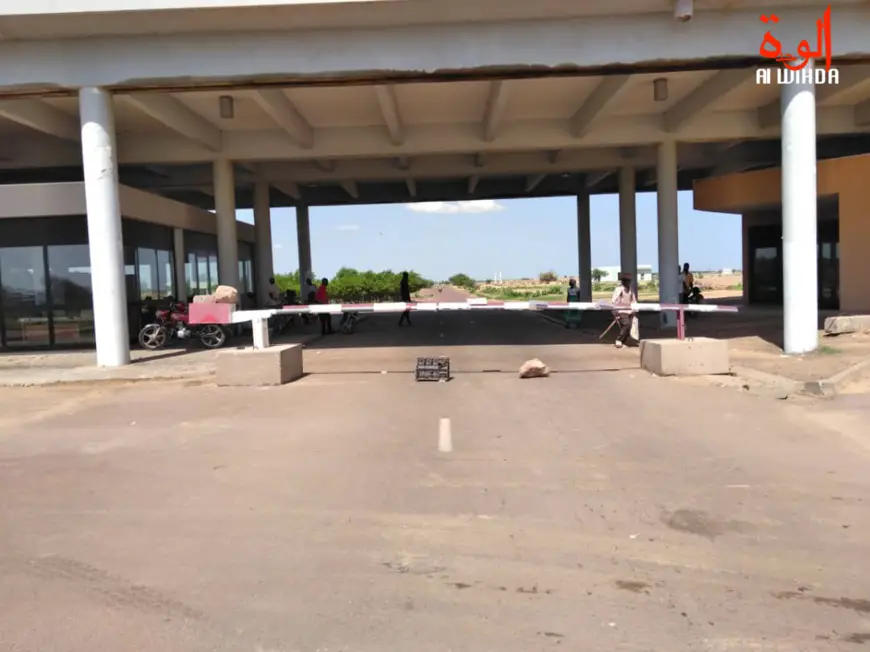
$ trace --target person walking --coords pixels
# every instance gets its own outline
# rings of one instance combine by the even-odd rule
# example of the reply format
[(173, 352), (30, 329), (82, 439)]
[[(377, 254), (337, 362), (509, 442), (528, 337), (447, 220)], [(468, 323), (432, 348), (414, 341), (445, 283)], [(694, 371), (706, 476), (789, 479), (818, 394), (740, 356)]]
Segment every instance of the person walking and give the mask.
[[(323, 278), (320, 285), (317, 290), (315, 295), (315, 299), (318, 304), (324, 305), (329, 304), (328, 285), (328, 279)], [(331, 315), (327, 313), (324, 313), (319, 315), (321, 326), (322, 335), (333, 334), (334, 332), (331, 319)]]
[[(409, 282), (409, 276), (408, 272), (403, 272), (400, 284), (400, 300), (405, 303), (411, 303), (411, 296)], [(410, 318), (410, 310), (405, 310), (401, 315), (398, 325), (401, 327), (405, 321), (410, 327), (412, 324)]]
[(621, 273), (619, 277), (620, 283), (614, 290), (611, 301), (612, 305), (618, 307), (613, 313), (614, 317), (618, 323), (620, 328), (615, 344), (616, 348), (623, 348), (631, 334), (633, 318), (635, 320), (635, 314), (631, 307), (632, 303), (637, 303), (637, 297), (632, 288), (632, 279), (630, 274), (626, 273)]
[[(569, 286), (567, 292), (567, 303), (576, 303), (580, 302), (580, 293), (575, 279), (571, 278), (569, 281)], [(565, 310), (565, 327), (570, 328), (571, 323), (577, 323), (578, 329), (581, 322), (582, 314), (581, 310)]]

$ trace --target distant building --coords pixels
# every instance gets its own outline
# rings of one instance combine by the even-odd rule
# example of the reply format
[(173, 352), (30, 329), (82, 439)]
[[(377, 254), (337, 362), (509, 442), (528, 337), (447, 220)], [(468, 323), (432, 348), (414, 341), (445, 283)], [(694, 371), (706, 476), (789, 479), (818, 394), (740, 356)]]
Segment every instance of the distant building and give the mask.
[[(620, 266), (608, 266), (595, 268), (605, 273), (600, 282), (618, 282), (618, 276), (622, 269)], [(653, 281), (652, 269), (652, 265), (638, 265), (637, 270), (637, 283), (645, 283)]]

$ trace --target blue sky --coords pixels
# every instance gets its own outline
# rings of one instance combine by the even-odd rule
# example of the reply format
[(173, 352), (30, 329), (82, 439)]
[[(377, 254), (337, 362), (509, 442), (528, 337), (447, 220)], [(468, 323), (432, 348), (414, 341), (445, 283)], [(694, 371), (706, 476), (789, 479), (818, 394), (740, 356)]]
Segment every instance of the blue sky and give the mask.
[[(336, 207), (314, 207), (310, 209), (313, 267), (317, 276), (331, 276), (341, 267), (396, 271), (412, 269), (434, 280), (442, 280), (460, 271), (478, 279), (492, 278), (499, 271), (506, 278), (532, 277), (547, 269), (574, 276), (577, 272), (576, 200), (571, 197), (493, 201), (489, 202), (429, 204), (400, 204)], [(693, 211), (691, 191), (679, 193), (679, 248), (681, 262), (689, 262), (697, 270), (741, 268), (741, 216)], [(591, 206), (592, 266), (619, 265), (618, 199), (616, 195), (593, 196)], [(298, 267), (294, 208), (278, 208), (271, 211), (275, 273), (290, 272)], [(656, 194), (650, 192), (637, 194), (638, 264), (650, 264), (657, 270)], [(251, 211), (239, 211), (239, 220), (253, 222)]]

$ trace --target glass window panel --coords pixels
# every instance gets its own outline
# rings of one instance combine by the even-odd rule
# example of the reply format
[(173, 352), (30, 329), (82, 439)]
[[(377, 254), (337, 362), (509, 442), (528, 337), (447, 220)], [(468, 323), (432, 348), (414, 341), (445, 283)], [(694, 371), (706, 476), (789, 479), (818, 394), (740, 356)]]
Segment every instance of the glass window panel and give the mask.
[(52, 303), (56, 306), (70, 306), (91, 308), (92, 302), (91, 271), (89, 257), (89, 250), (87, 245), (60, 245), (48, 247), (48, 261)]
[(244, 277), (245, 279), (245, 283), (244, 287), (247, 292), (254, 292), (253, 271), (253, 265), (251, 260), (244, 260), (245, 273)]
[(171, 251), (160, 249), (156, 251), (159, 281), (158, 288), (158, 296), (162, 298), (169, 296), (174, 296), (174, 284), (173, 279), (174, 275), (173, 268), (173, 255)]
[(184, 299), (189, 300), (195, 293), (195, 288), (197, 287), (196, 276), (197, 271), (195, 254), (190, 253), (185, 264), (185, 290)]
[(157, 261), (157, 255), (154, 249), (139, 248), (137, 251), (137, 264), (140, 299), (157, 298), (157, 293), (159, 290), (159, 285)]
[(54, 307), (53, 314), (54, 342), (56, 346), (79, 344), (87, 344), (95, 342), (93, 309), (89, 308), (62, 307)]
[(240, 286), (243, 292), (253, 292), (252, 264), (250, 260), (239, 260), (239, 274)]
[(210, 254), (208, 257), (208, 263), (209, 277), (207, 293), (213, 293), (216, 289), (219, 283), (218, 259), (216, 254)]
[(197, 288), (197, 294), (209, 294), (209, 276), (208, 257), (197, 256), (198, 281)]
[(11, 347), (48, 345), (50, 342), (45, 270), (43, 247), (9, 247), (0, 249), (0, 281), (2, 285), (2, 304), (6, 338), (6, 345)]

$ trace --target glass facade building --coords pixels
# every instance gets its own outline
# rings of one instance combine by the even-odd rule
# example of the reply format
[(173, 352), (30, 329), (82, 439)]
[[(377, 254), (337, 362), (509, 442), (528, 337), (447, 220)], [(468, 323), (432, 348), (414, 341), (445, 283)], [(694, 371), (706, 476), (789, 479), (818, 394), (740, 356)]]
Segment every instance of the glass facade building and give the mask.
[[(0, 350), (89, 346), (95, 345), (90, 262), (86, 217), (74, 216), (0, 220)], [(123, 239), (130, 338), (135, 338), (141, 326), (144, 307), (163, 304), (169, 296), (189, 300), (195, 294), (211, 293), (217, 285), (217, 241), (214, 235), (185, 231), (186, 264), (184, 280), (176, 279), (173, 228), (124, 218), (123, 223)], [(253, 263), (253, 246), (246, 242), (239, 242), (240, 278), (244, 292), (254, 292)], [(179, 284), (185, 289), (178, 293)]]
[[(783, 239), (781, 215), (777, 210), (761, 216), (762, 224), (750, 226), (746, 234), (748, 253), (748, 304), (783, 305)], [(818, 304), (821, 309), (836, 310), (840, 309), (840, 228), (838, 203), (836, 199), (825, 199), (818, 202), (817, 243), (816, 261), (818, 276)]]

